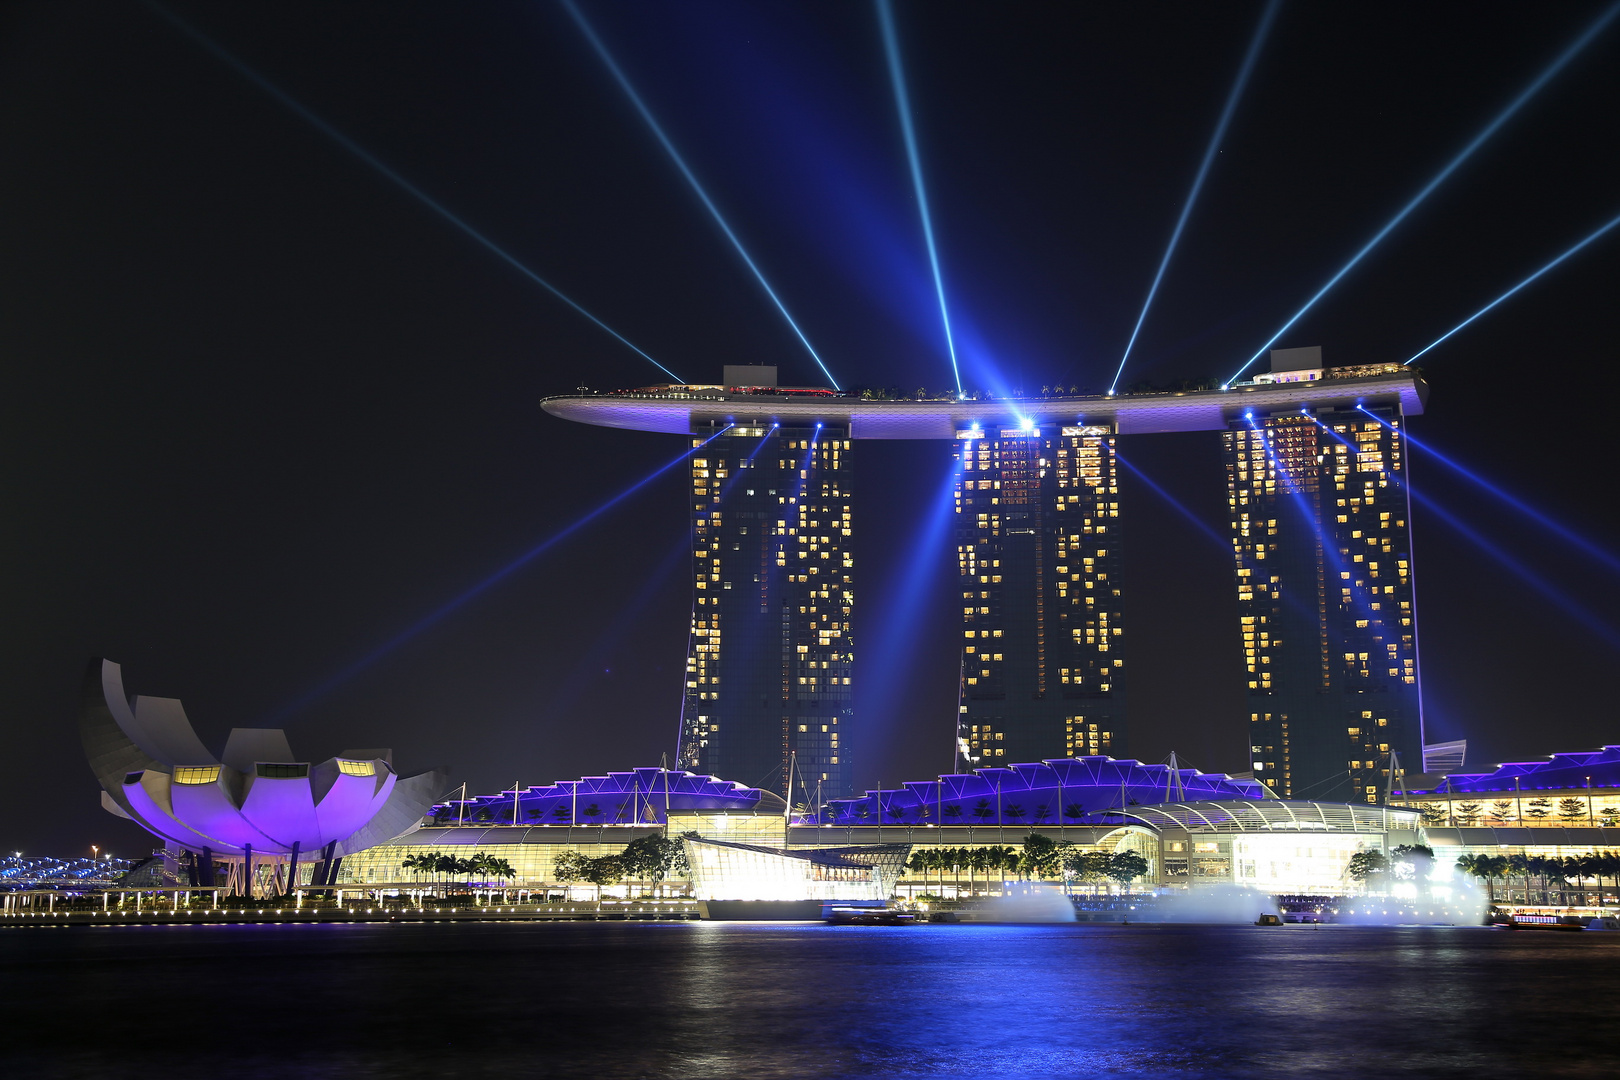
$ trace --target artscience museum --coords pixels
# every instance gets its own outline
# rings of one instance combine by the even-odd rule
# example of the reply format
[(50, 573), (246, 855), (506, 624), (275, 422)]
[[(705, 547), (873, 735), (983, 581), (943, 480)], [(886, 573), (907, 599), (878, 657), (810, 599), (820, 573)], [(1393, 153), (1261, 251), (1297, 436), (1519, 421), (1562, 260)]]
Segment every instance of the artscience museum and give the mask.
[(185, 885), (222, 887), (237, 893), (284, 891), (300, 883), (327, 884), (335, 877), (343, 858), (415, 829), (448, 781), (444, 768), (402, 778), (393, 767), (391, 750), (382, 749), (349, 750), (320, 762), (299, 760), (280, 729), (234, 728), (218, 756), (206, 748), (195, 733), (178, 699), (126, 694), (119, 664), (99, 659), (90, 664), (83, 690), (79, 736), (102, 789), (102, 804), (109, 812), (136, 822), (159, 839), (184, 867)]

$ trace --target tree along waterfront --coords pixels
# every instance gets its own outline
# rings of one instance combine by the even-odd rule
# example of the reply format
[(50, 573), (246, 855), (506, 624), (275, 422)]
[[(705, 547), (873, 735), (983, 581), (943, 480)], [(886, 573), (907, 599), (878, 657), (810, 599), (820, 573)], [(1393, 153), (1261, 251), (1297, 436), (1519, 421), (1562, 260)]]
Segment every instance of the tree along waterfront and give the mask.
[(1021, 849), (1006, 846), (922, 848), (912, 853), (906, 868), (923, 876), (925, 885), (932, 873), (943, 890), (947, 873), (960, 894), (963, 874), (967, 874), (967, 896), (980, 894), (981, 874), (986, 885), (992, 872), (998, 876), (996, 892), (1000, 892), (1010, 871), (1026, 881), (1059, 879), (1070, 893), (1078, 882), (1093, 892), (1104, 883), (1112, 880), (1128, 893), (1130, 882), (1147, 874), (1150, 865), (1139, 853), (1123, 849), (1112, 852), (1081, 849), (1067, 842), (1053, 840), (1037, 832), (1026, 836)]
[(686, 876), (690, 871), (682, 839), (650, 835), (631, 842), (618, 854), (592, 858), (575, 851), (565, 852), (556, 859), (556, 876), (560, 883), (569, 884), (584, 881), (596, 887), (597, 899), (601, 899), (601, 888), (627, 879), (640, 881), (651, 885), (655, 896), (663, 894), (663, 883), (667, 878)]
[[(1503, 901), (1563, 906), (1576, 903), (1586, 906), (1594, 892), (1596, 905), (1602, 905), (1607, 887), (1610, 897), (1620, 892), (1620, 855), (1610, 851), (1561, 858), (1544, 856), (1465, 854), (1456, 860), (1456, 868), (1483, 882), (1490, 902), (1497, 901), (1497, 882), (1503, 884)], [(1587, 881), (1594, 883), (1588, 890)]]

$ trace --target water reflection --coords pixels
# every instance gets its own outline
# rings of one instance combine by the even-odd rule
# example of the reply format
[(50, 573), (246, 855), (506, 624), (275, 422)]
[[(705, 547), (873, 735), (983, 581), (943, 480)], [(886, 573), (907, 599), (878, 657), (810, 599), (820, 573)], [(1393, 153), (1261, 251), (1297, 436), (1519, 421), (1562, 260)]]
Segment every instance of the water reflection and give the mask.
[(1620, 934), (1505, 932), (1473, 928), (1304, 926), (931, 925), (891, 927), (747, 924), (207, 927), (34, 930), (0, 933), (0, 990), (11, 1075), (103, 1077), (161, 1072), (170, 1076), (555, 1076), (559, 1077), (1052, 1076), (1426, 1076), (1612, 1075), (1620, 1071), (1607, 1005), (1620, 988)]

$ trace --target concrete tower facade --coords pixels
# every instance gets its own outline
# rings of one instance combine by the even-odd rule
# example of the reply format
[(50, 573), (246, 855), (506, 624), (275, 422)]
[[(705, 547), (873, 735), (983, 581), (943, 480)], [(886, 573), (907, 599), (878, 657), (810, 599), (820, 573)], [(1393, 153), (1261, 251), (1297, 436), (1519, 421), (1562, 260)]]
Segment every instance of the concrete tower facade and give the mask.
[(1421, 769), (1422, 732), (1404, 420), (1398, 402), (1369, 405), (1266, 413), (1253, 409), (1231, 420), (1223, 440), (1254, 774), (1283, 797), (1378, 802), (1388, 790), (1392, 751), (1411, 770)]
[(853, 393), (826, 387), (778, 387), (773, 367), (728, 368), (717, 385), (676, 384), (546, 398), (541, 406), (553, 416), (606, 428), (658, 432), (690, 439), (694, 602), (678, 753), (682, 767), (804, 798), (849, 791), (852, 666), (851, 445), (862, 439), (953, 440), (960, 469), (955, 510), (962, 641), (957, 749), (970, 766), (1128, 752), (1121, 518), (1115, 438), (1164, 432), (1223, 431), (1254, 771), (1282, 795), (1377, 801), (1388, 786), (1391, 753), (1411, 769), (1421, 758), (1415, 608), (1405, 483), (1404, 418), (1421, 413), (1428, 388), (1414, 372), (1396, 363), (1325, 369), (1315, 348), (1277, 351), (1270, 372), (1219, 389), (1009, 398)]
[(971, 427), (958, 431), (957, 550), (963, 629), (959, 751), (973, 764), (1000, 764), (1125, 751), (1125, 672), (1120, 509), (1114, 429), (1109, 425), (1051, 424), (1015, 420), (1007, 426)]
[[(815, 424), (802, 427), (742, 423), (695, 433), (690, 461), (694, 600), (689, 641), (679, 763), (682, 768), (718, 775), (789, 796), (842, 797), (850, 788), (848, 735), (851, 714), (853, 651), (850, 620), (854, 601), (849, 437), (847, 426)], [(787, 789), (791, 764), (794, 791)]]

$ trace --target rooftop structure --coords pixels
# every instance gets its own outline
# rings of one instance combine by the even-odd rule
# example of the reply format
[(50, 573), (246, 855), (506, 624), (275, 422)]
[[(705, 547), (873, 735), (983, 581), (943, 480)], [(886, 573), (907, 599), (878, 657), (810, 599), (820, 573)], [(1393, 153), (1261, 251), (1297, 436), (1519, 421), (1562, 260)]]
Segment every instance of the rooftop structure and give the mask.
[(428, 824), (439, 826), (581, 825), (662, 826), (670, 816), (700, 813), (751, 813), (757, 810), (781, 815), (787, 807), (784, 801), (773, 793), (715, 777), (678, 770), (649, 767), (585, 777), (434, 804), (428, 815)]
[(137, 861), (108, 856), (71, 858), (67, 859), (36, 856), (8, 855), (0, 859), (0, 891), (47, 888), (64, 890), (110, 886), (137, 865)]
[(1295, 382), (1251, 381), (1221, 389), (1111, 395), (1073, 395), (882, 400), (818, 387), (663, 385), (628, 390), (547, 397), (540, 402), (544, 411), (559, 418), (598, 426), (686, 435), (728, 424), (846, 425), (852, 439), (953, 439), (964, 429), (996, 427), (1019, 421), (1107, 425), (1120, 434), (1226, 429), (1230, 420), (1248, 410), (1275, 411), (1355, 407), (1358, 403), (1398, 402), (1402, 416), (1421, 414), (1428, 387), (1415, 372), (1395, 363), (1297, 372)]
[(1263, 785), (1253, 780), (1104, 756), (1093, 756), (982, 768), (968, 774), (945, 775), (935, 780), (910, 782), (899, 788), (870, 791), (858, 798), (833, 800), (796, 820), (800, 824), (964, 825), (1045, 827), (1061, 824), (1088, 824), (1140, 805), (1186, 800), (1258, 800), (1274, 798)]
[(1416, 829), (1418, 820), (1411, 810), (1394, 810), (1354, 803), (1269, 799), (1260, 801), (1215, 800), (1129, 807), (1123, 815), (1158, 829), (1179, 829), (1188, 833), (1301, 832), (1344, 832), (1361, 833)]
[(1430, 777), (1424, 786), (1426, 790), (1412, 789), (1406, 793), (1413, 797), (1431, 793), (1466, 793), (1606, 789), (1620, 789), (1620, 745), (1607, 745), (1596, 751), (1554, 754), (1545, 761), (1505, 763), (1486, 773), (1449, 773), (1442, 778)]

